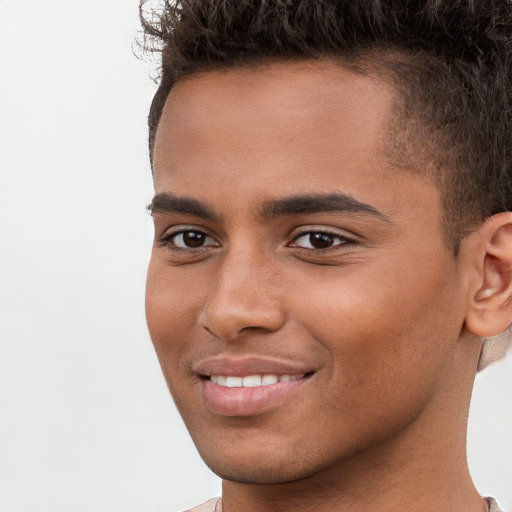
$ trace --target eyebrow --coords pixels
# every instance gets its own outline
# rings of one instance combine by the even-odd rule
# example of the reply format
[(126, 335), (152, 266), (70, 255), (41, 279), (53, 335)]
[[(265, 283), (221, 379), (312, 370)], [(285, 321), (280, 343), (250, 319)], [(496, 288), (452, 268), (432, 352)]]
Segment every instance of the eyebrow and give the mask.
[(293, 196), (281, 199), (268, 201), (263, 208), (263, 216), (270, 218), (274, 218), (282, 216), (302, 214), (312, 214), (326, 212), (343, 213), (371, 215), (387, 222), (391, 223), (389, 217), (370, 205), (359, 201), (350, 195), (342, 193), (331, 193), (327, 194), (310, 194)]
[(147, 208), (152, 215), (160, 213), (175, 213), (199, 217), (210, 220), (216, 220), (218, 217), (213, 210), (207, 205), (194, 199), (186, 197), (179, 197), (167, 192), (155, 195), (152, 201)]
[[(266, 218), (274, 218), (292, 215), (311, 215), (317, 213), (346, 213), (358, 215), (370, 215), (390, 223), (389, 217), (370, 205), (359, 201), (352, 196), (344, 193), (332, 193), (324, 194), (315, 193), (287, 197), (265, 202), (261, 210), (262, 216)], [(193, 198), (176, 196), (171, 193), (165, 192), (155, 195), (148, 209), (152, 215), (160, 213), (175, 213), (194, 216), (210, 220), (216, 220), (220, 218), (210, 206)]]

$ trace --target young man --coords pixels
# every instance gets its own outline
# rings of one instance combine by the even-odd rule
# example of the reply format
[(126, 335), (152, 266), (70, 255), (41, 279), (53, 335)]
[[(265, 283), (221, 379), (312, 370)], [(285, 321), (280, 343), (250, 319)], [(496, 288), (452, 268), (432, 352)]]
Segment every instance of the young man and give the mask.
[(147, 286), (147, 316), (151, 336), (172, 396), (204, 461), (223, 481), (223, 495), (196, 510), (224, 512), (329, 511), (498, 512), (496, 501), (481, 497), (473, 485), (466, 463), (466, 422), (475, 373), (491, 359), (488, 342), (501, 351), (509, 342), (507, 330), (512, 319), (511, 94), (512, 4), (507, 0), (181, 0), (144, 22), (146, 33), (162, 42), (162, 78), (150, 112), (150, 148), (156, 193), (151, 206), (156, 233)]

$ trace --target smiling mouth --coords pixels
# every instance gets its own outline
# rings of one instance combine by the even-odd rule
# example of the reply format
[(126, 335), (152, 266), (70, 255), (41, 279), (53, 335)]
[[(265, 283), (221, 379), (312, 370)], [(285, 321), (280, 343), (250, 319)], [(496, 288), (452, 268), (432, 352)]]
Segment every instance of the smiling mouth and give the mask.
[(251, 416), (261, 414), (277, 408), (298, 394), (298, 390), (308, 382), (315, 372), (308, 373), (288, 374), (273, 374), (269, 373), (245, 375), (241, 376), (213, 374), (201, 376), (201, 393), (206, 407), (215, 414), (223, 416)]
[(284, 383), (291, 382), (302, 379), (307, 376), (304, 374), (295, 374), (297, 375), (286, 374), (280, 375), (268, 374), (262, 375), (249, 375), (244, 377), (223, 375), (213, 375), (204, 377), (208, 380), (222, 387), (231, 388), (238, 388), (242, 387), (247, 388), (252, 388), (270, 386), (280, 383)]

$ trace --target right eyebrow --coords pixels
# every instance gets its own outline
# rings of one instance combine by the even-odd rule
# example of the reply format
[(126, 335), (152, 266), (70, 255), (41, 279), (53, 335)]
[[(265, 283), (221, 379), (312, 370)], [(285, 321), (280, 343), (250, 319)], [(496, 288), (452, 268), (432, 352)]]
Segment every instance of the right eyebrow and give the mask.
[(175, 213), (194, 216), (209, 220), (215, 220), (219, 218), (208, 205), (194, 199), (187, 197), (178, 197), (168, 192), (164, 192), (155, 195), (147, 208), (152, 215), (158, 214)]
[(359, 201), (350, 195), (343, 193), (311, 193), (309, 194), (292, 196), (266, 202), (263, 208), (263, 216), (269, 218), (273, 218), (290, 215), (310, 215), (322, 212), (347, 213), (357, 215), (370, 215), (386, 222), (391, 223), (391, 219), (371, 205)]

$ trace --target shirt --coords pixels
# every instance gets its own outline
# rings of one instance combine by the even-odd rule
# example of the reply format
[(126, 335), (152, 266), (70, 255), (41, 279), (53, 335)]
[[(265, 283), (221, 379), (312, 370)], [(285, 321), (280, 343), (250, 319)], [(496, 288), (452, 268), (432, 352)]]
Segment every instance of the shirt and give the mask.
[[(222, 504), (220, 498), (214, 498), (204, 503), (185, 512), (222, 512)], [(502, 512), (495, 500), (492, 498), (485, 498), (489, 505), (489, 512)]]

